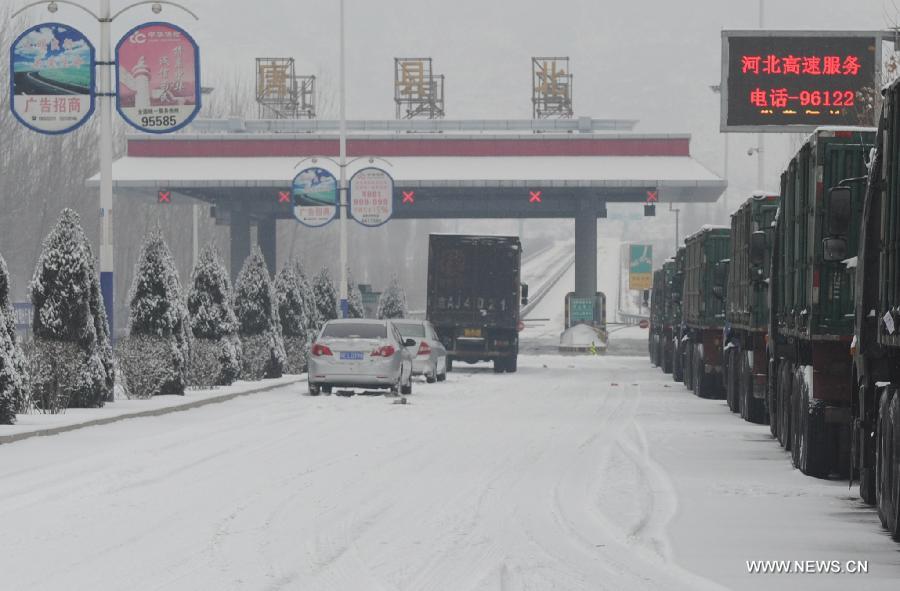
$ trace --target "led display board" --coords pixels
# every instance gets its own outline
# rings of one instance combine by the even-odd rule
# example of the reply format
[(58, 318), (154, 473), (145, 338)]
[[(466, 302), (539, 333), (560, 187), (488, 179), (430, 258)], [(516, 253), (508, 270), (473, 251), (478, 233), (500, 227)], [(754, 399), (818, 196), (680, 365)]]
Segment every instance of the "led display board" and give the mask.
[(878, 87), (876, 74), (881, 68), (882, 34), (875, 32), (722, 31), (721, 131), (786, 132), (807, 131), (823, 125), (874, 125), (874, 111), (868, 107)]

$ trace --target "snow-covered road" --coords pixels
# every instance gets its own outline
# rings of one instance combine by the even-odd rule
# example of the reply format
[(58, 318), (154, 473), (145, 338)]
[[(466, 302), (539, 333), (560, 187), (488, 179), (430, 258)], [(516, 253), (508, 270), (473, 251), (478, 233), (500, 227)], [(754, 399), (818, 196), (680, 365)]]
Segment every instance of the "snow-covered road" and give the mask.
[[(407, 406), (382, 397), (308, 397), (300, 385), (180, 413), (129, 421), (0, 446), (0, 589), (186, 589), (410, 590), (791, 589), (894, 589), (900, 573), (900, 551), (879, 530), (874, 512), (849, 498), (846, 484), (811, 480), (794, 471), (763, 427), (742, 423), (715, 401), (696, 399), (639, 358), (524, 356), (517, 374), (494, 375), (488, 367), (460, 367), (442, 384), (417, 383)], [(868, 559), (869, 575), (747, 575), (744, 561), (760, 559)]]

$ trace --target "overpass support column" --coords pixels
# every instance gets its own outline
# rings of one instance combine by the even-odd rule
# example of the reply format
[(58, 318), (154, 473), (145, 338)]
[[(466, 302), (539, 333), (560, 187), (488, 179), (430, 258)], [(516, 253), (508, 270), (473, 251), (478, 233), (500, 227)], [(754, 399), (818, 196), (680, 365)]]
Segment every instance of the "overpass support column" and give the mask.
[(597, 290), (597, 223), (598, 215), (597, 210), (592, 204), (582, 203), (575, 220), (575, 296), (583, 298), (593, 297)]
[(248, 212), (236, 209), (232, 209), (230, 213), (230, 271), (232, 282), (236, 280), (238, 274), (245, 260), (250, 255), (251, 231), (251, 227), (250, 218)]
[(265, 259), (267, 268), (270, 276), (274, 276), (276, 269), (277, 241), (276, 222), (276, 218), (273, 216), (261, 220), (257, 225), (257, 242)]

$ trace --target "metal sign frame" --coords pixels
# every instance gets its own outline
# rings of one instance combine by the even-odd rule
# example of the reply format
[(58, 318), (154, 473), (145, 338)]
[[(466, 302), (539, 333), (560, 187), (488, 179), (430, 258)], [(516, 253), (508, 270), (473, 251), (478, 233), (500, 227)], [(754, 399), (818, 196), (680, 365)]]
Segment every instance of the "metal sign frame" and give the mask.
[(830, 37), (869, 38), (874, 39), (876, 46), (874, 54), (874, 72), (876, 76), (881, 74), (883, 65), (882, 55), (884, 41), (889, 40), (895, 42), (896, 36), (895, 32), (877, 31), (849, 31), (827, 30), (818, 31), (784, 30), (722, 30), (720, 101), (720, 132), (776, 133), (808, 133), (825, 124), (733, 125), (727, 124), (728, 100), (728, 78), (730, 58), (729, 43), (730, 38), (762, 37), (777, 38), (795, 37), (806, 38), (826, 38)]
[[(113, 51), (115, 66), (115, 97), (116, 109), (122, 119), (131, 126), (143, 132), (155, 134), (163, 134), (175, 132), (190, 124), (199, 113), (202, 107), (201, 70), (201, 59), (199, 47), (193, 37), (184, 29), (172, 23), (160, 21), (151, 21), (139, 24), (129, 30), (120, 38)], [(119, 52), (123, 43), (139, 30), (155, 26), (165, 26), (181, 33), (182, 37), (190, 43), (194, 53), (194, 87), (195, 103), (193, 111), (180, 122), (177, 126), (160, 129), (144, 127), (134, 121), (122, 111), (120, 91), (120, 75)]]
[[(10, 110), (13, 115), (22, 125), (35, 132), (47, 135), (60, 135), (74, 131), (89, 121), (93, 115), (96, 107), (96, 52), (93, 44), (87, 36), (78, 29), (67, 24), (54, 22), (43, 22), (35, 25), (27, 29), (17, 36), (10, 46), (9, 53), (10, 76), (9, 89)], [(58, 130), (50, 130), (42, 129), (31, 124), (15, 110), (15, 57), (14, 50), (27, 35), (44, 27), (61, 27), (76, 32), (86, 43), (90, 51), (90, 78), (89, 89), (90, 105), (86, 114), (76, 123), (66, 128)]]

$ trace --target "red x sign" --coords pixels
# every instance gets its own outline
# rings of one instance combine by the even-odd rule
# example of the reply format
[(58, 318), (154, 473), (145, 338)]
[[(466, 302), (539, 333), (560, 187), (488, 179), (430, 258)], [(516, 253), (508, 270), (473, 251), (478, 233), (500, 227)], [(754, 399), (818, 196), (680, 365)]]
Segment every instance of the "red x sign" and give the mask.
[(171, 203), (171, 191), (158, 191), (158, 203)]
[(529, 191), (530, 195), (529, 203), (542, 203), (542, 197), (541, 199), (542, 191)]
[(279, 203), (290, 203), (290, 191), (278, 191), (279, 195), (278, 197)]
[(403, 204), (413, 204), (415, 201), (415, 191), (402, 191), (403, 196), (402, 201)]
[(658, 201), (658, 191), (649, 191), (648, 189), (647, 194), (647, 203), (659, 202)]

